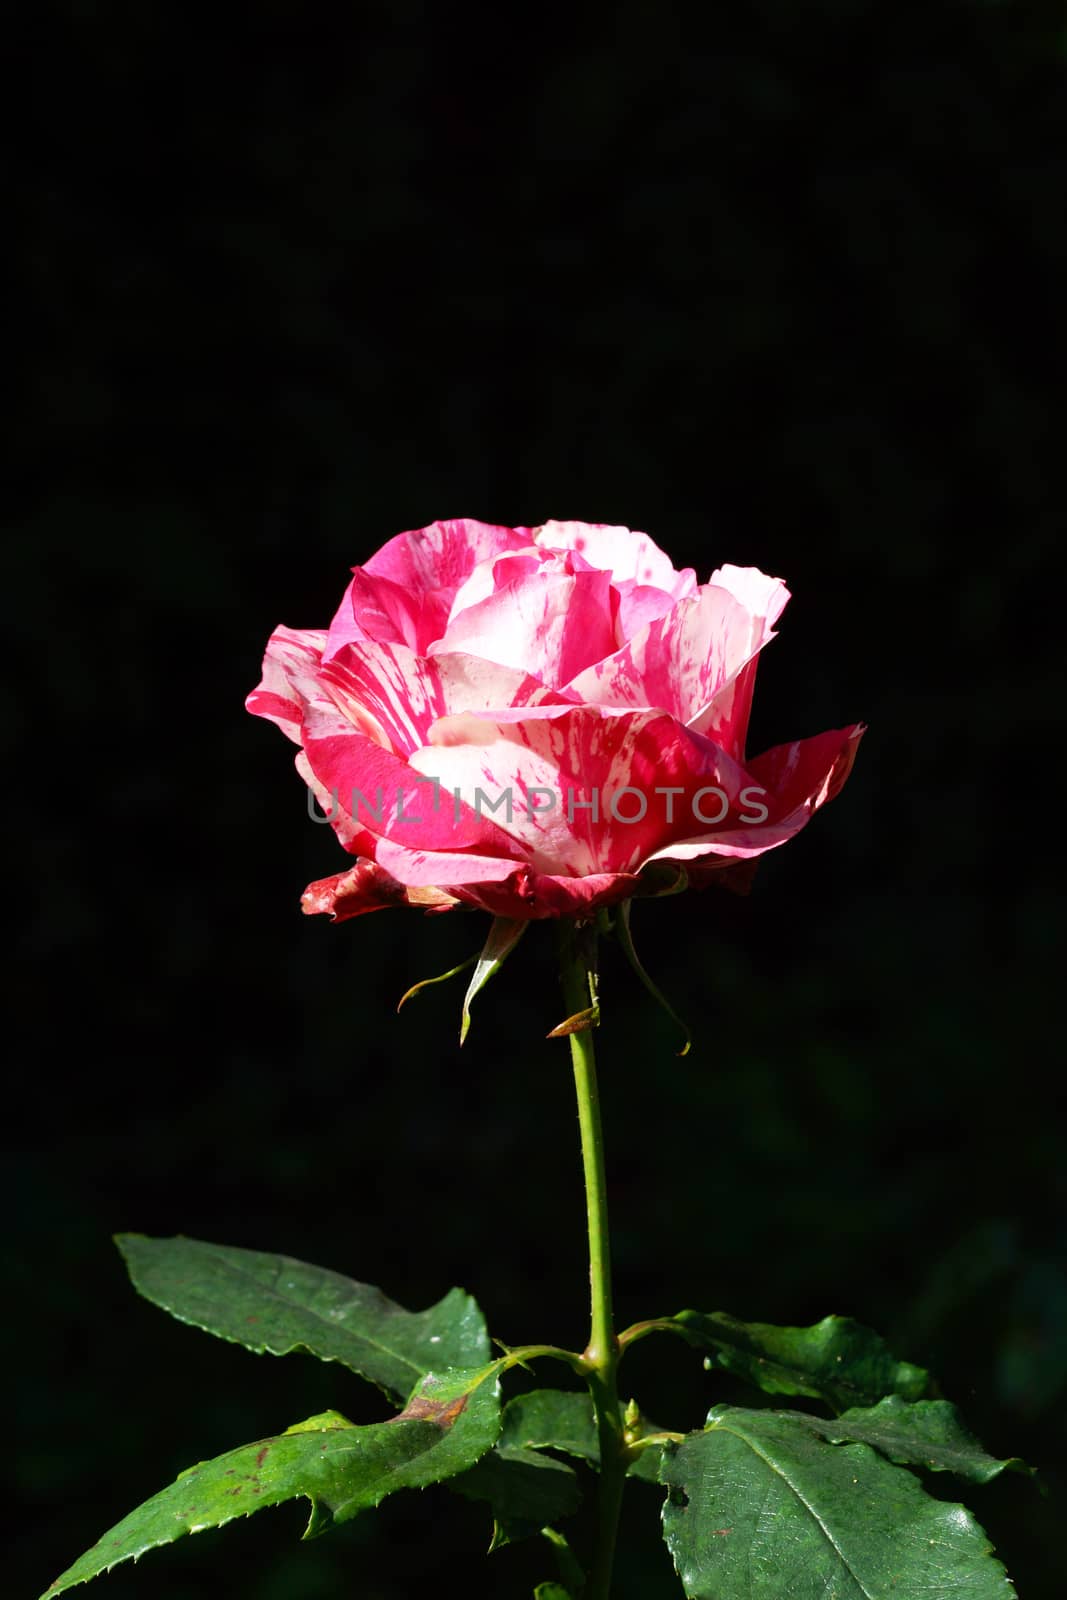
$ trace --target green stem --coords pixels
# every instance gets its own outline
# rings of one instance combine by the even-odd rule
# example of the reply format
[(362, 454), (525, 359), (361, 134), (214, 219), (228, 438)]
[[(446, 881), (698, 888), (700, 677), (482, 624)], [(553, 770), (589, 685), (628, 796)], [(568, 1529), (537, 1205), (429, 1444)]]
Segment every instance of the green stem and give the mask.
[[(626, 1469), (625, 1446), (617, 1385), (618, 1343), (614, 1330), (605, 1166), (592, 1028), (588, 1026), (570, 1035), (580, 1129), (588, 1225), (591, 1302), (591, 1332), (583, 1359), (597, 1423), (601, 1462), (599, 1488), (597, 1544), (584, 1600), (608, 1600)], [(596, 1008), (595, 928), (562, 924), (561, 965), (565, 1002), (572, 1015)]]

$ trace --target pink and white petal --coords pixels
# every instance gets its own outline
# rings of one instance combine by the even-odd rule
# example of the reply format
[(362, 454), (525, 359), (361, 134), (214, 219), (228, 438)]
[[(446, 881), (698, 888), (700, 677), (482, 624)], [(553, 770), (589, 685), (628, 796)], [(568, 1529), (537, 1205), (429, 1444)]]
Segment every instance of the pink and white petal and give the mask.
[[(649, 856), (645, 862), (659, 860), (686, 862), (713, 855), (736, 859), (755, 857), (794, 838), (819, 808), (839, 793), (851, 769), (864, 727), (861, 723), (781, 746), (747, 764), (747, 778), (738, 793), (743, 800), (745, 821), (732, 814), (717, 829), (677, 839)], [(764, 808), (768, 814), (763, 819), (758, 813)]]
[(330, 623), (323, 655), (324, 661), (328, 661), (349, 642), (356, 640), (363, 640), (367, 637), (356, 619), (354, 598), (355, 582), (354, 577), (347, 586), (341, 602)]
[(729, 678), (716, 692), (709, 701), (687, 724), (692, 731), (699, 733), (730, 753), (740, 762), (744, 760), (759, 654), (754, 654), (736, 674)]
[(349, 854), (367, 856), (373, 855), (375, 841), (373, 835), (356, 821), (342, 803), (340, 795), (330, 792), (317, 778), (308, 760), (306, 753), (302, 748), (295, 757), (296, 768), (314, 797), (324, 818), (328, 820), (340, 843)]
[(486, 856), (523, 859), (525, 854), (502, 828), (443, 793), (410, 764), (356, 730), (333, 709), (311, 712), (304, 724), (304, 748), (312, 773), (328, 795), (338, 795), (340, 808), (378, 840), (385, 838), (418, 852), (457, 851)]
[(535, 545), (529, 546), (501, 554), (495, 554), (477, 565), (454, 595), (450, 611), (450, 620), (461, 612), (489, 597), (497, 590), (521, 577), (527, 577), (538, 571), (544, 562), (545, 556)]
[[(618, 651), (591, 666), (566, 684), (566, 691), (584, 702), (619, 707), (653, 707), (667, 712), (700, 734), (714, 724), (724, 736), (713, 741), (739, 754), (736, 730), (747, 723), (749, 701), (745, 693), (722, 694), (773, 634), (764, 616), (750, 612), (726, 589), (707, 584), (694, 595), (680, 600), (667, 614), (655, 619)], [(751, 675), (740, 687), (751, 690)]]
[(324, 703), (325, 697), (317, 681), (326, 634), (323, 630), (294, 630), (280, 625), (270, 636), (263, 661), (261, 683), (247, 697), (245, 704), (248, 711), (273, 722), (295, 743), (301, 743), (301, 729), (306, 708), (310, 705)]
[(525, 708), (546, 702), (570, 703), (528, 673), (460, 652), (422, 657), (404, 645), (352, 640), (341, 648), (322, 668), (321, 677), (329, 698), (348, 721), (402, 756), (431, 742), (430, 728), (441, 718), (457, 713), (482, 712), (495, 707)]
[(834, 798), (841, 790), (851, 771), (866, 725), (861, 723), (774, 747), (746, 764), (754, 780), (765, 787), (783, 810), (806, 804), (813, 812)]
[(534, 531), (534, 539), (539, 545), (554, 549), (571, 549), (579, 552), (597, 569), (608, 570), (616, 584), (631, 580), (658, 587), (678, 599), (696, 590), (696, 577), (692, 569), (675, 570), (669, 558), (647, 534), (621, 526), (550, 520)]
[[(468, 653), (443, 651), (429, 658), (428, 666), (436, 673), (444, 716), (492, 712), (495, 717), (498, 709), (513, 710), (518, 714), (527, 713), (534, 707), (571, 704), (570, 698), (544, 684), (535, 676), (521, 667), (506, 666)], [(433, 742), (428, 736), (423, 743)]]
[(328, 914), (337, 923), (378, 910), (399, 906), (415, 906), (428, 911), (451, 910), (461, 903), (456, 897), (438, 889), (410, 889), (398, 882), (372, 860), (360, 860), (346, 872), (313, 882), (304, 891), (301, 902), (305, 915)]
[(520, 579), (534, 576), (571, 575), (580, 571), (592, 572), (598, 570), (575, 550), (556, 551), (531, 544), (501, 555), (495, 555), (480, 564), (455, 594), (450, 613), (450, 620), (466, 609), (481, 602), (500, 589)]
[(495, 721), (469, 716), (444, 719), (432, 729), (433, 747), (412, 756), (411, 764), (439, 779), (443, 788), (458, 790), (469, 807), (498, 815), (509, 832), (521, 839), (536, 870), (560, 876), (629, 872), (670, 840), (693, 833), (686, 809), (699, 789), (720, 788), (730, 796), (730, 815), (737, 816), (741, 803), (736, 798), (748, 775), (731, 757), (660, 711), (619, 711), (595, 706), (538, 707), (497, 716)]
[(503, 857), (479, 855), (468, 851), (426, 851), (399, 844), (387, 839), (378, 839), (375, 845), (375, 860), (391, 875), (412, 890), (436, 887), (458, 895), (463, 885), (502, 884), (521, 871), (526, 870), (524, 863)]
[(372, 576), (383, 577), (404, 588), (418, 592), (449, 590), (449, 605), (453, 594), (480, 563), (495, 555), (530, 545), (533, 541), (531, 529), (511, 528), (481, 522), (475, 519), (440, 520), (423, 528), (401, 533), (386, 543), (363, 567)]
[(545, 574), (541, 571), (512, 582), (454, 616), (441, 639), (429, 648), (431, 654), (463, 652), (530, 673), (548, 687), (557, 688), (615, 647), (610, 578), (606, 572), (586, 571)]
[(726, 565), (712, 574), (709, 586), (726, 590), (751, 617), (752, 623), (747, 660), (727, 678), (706, 704), (688, 719), (688, 725), (743, 760), (759, 652), (775, 635), (774, 626), (791, 596), (783, 580), (766, 575), (758, 569)]
[(449, 613), (451, 590), (429, 590), (406, 586), (382, 575), (371, 573), (367, 568), (355, 567), (350, 588), (351, 601), (357, 628), (364, 637), (377, 641), (401, 643), (419, 653), (424, 653), (430, 643), (444, 631)]
[(618, 601), (615, 631), (617, 647), (621, 648), (650, 624), (664, 616), (674, 608), (675, 598), (666, 591), (653, 586), (626, 581), (615, 585)]
[(369, 639), (347, 641), (323, 666), (321, 676), (326, 690), (343, 717), (369, 734), (374, 726), (381, 730), (381, 742), (402, 756), (425, 744), (430, 725), (447, 710), (440, 688), (439, 674), (434, 663), (402, 643), (387, 643)]
[(758, 568), (724, 564), (711, 574), (708, 584), (727, 590), (751, 615), (764, 618), (768, 627), (773, 627), (791, 596), (784, 580), (765, 574)]
[[(483, 816), (493, 815), (514, 840), (513, 856), (531, 861), (539, 870), (578, 875), (596, 871), (595, 828), (590, 831), (575, 778), (564, 777), (552, 746), (565, 736), (556, 733), (555, 721), (491, 722), (470, 716), (448, 720), (448, 732), (474, 735), (469, 741), (430, 746), (411, 755), (411, 765), (439, 782), (442, 792), (459, 796), (467, 808)], [(572, 793), (574, 802), (568, 819), (568, 798)]]

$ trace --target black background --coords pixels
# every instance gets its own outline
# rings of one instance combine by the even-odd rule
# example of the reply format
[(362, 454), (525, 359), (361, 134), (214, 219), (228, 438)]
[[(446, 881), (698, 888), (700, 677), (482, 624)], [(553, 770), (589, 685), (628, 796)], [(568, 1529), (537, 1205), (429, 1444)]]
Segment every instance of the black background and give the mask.
[[(5, 1547), (12, 1593), (34, 1594), (131, 1505), (192, 1462), (334, 1404), (358, 1421), (382, 1415), (375, 1393), (337, 1368), (255, 1359), (172, 1322), (129, 1290), (108, 1235), (175, 1232), (294, 1254), (352, 1273), (419, 1307), (457, 1281), (477, 1292), (500, 1338), (582, 1343), (585, 1299), (579, 1177), (566, 1048), (543, 1040), (561, 1014), (548, 930), (536, 928), (480, 1002), (463, 1055), (455, 1045), (460, 988), (435, 988), (395, 1017), (402, 990), (475, 949), (482, 920), (388, 912), (338, 929), (298, 912), (303, 884), (345, 865), (330, 831), (311, 825), (283, 737), (241, 710), (273, 625), (324, 626), (354, 564), (398, 531), (451, 515), (518, 524), (565, 516), (641, 527), (702, 578), (724, 559), (782, 574), (795, 595), (760, 669), (751, 749), (863, 718), (870, 728), (848, 787), (799, 839), (765, 861), (747, 902), (715, 891), (638, 907), (638, 946), (698, 1035), (690, 1058), (610, 949), (600, 1036), (622, 1321), (693, 1305), (793, 1323), (847, 1311), (886, 1332), (899, 1354), (931, 1366), (990, 1449), (1036, 1462), (1050, 1497), (1017, 1478), (967, 1495), (1027, 1598), (1058, 1593), (1067, 1343), (1063, 1128), (1046, 1072), (1056, 1059), (1059, 909), (1046, 855), (1058, 808), (1049, 769), (1061, 703), (1053, 560), (1063, 521), (1067, 115), (1063, 12), (1057, 5), (758, 0), (689, 21), (632, 3), (586, 18), (545, 6), (482, 24), (442, 7), (379, 4), (342, 23), (279, 3), (199, 17), (162, 5), (47, 5), (12, 27), (9, 58), (26, 98), (13, 155), (15, 466), (9, 490), (7, 723), (14, 736), (16, 975), (8, 1218), (15, 1531)], [(202, 1537), (104, 1579), (111, 1594), (325, 1600), (432, 1593), (456, 1575), (470, 1593), (514, 1596), (551, 1573), (536, 1544), (483, 1559), (483, 1511), (430, 1490), (300, 1549), (296, 1507)], [(682, 1347), (646, 1342), (626, 1381), (667, 1425), (695, 1426), (723, 1390)], [(656, 1493), (635, 1484), (619, 1596), (677, 1593), (656, 1529)]]

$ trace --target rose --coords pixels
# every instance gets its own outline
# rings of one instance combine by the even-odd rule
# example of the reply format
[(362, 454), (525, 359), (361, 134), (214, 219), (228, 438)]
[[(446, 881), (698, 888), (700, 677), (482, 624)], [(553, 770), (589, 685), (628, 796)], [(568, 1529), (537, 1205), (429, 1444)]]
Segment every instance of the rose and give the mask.
[(446, 910), (460, 903), (519, 920), (581, 913), (640, 894), (746, 878), (756, 857), (790, 839), (845, 782), (863, 728), (855, 724), (746, 758), (745, 745), (757, 658), (789, 596), (784, 583), (753, 568), (721, 567), (701, 586), (690, 568), (678, 572), (647, 535), (619, 527), (565, 521), (514, 530), (460, 518), (399, 535), (358, 568), (328, 631), (278, 628), (268, 643), (261, 684), (247, 699), (248, 710), (276, 722), (299, 747), (297, 766), (356, 865), (305, 890), (304, 909), (344, 919), (396, 903)]

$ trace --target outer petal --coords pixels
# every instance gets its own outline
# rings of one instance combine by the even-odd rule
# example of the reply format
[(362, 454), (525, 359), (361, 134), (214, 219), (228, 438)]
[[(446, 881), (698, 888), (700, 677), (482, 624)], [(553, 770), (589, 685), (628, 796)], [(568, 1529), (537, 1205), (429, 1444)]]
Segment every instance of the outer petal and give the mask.
[(387, 542), (364, 566), (368, 573), (385, 578), (414, 591), (450, 590), (454, 593), (478, 564), (492, 556), (528, 545), (532, 542), (531, 530), (488, 524), (472, 519), (452, 519), (433, 523), (423, 528), (402, 533)]
[(328, 913), (334, 921), (344, 921), (374, 911), (394, 906), (411, 905), (430, 911), (452, 910), (459, 902), (456, 897), (436, 889), (410, 889), (399, 883), (372, 860), (360, 860), (346, 872), (310, 883), (304, 892), (301, 903), (305, 915)]
[(308, 714), (304, 727), (304, 752), (315, 779), (329, 797), (336, 796), (341, 813), (347, 813), (355, 827), (367, 830), (378, 841), (386, 839), (420, 854), (439, 851), (522, 861), (527, 855), (520, 843), (490, 820), (441, 792), (411, 765), (352, 727), (332, 708), (327, 712), (316, 710)]
[(806, 739), (774, 747), (748, 764), (752, 776), (775, 796), (780, 807), (792, 809), (808, 805), (813, 812), (837, 796), (850, 774), (860, 740), (867, 729), (864, 724), (855, 724), (840, 730), (834, 730)]
[(324, 818), (328, 820), (340, 843), (350, 854), (371, 857), (374, 850), (374, 837), (351, 814), (317, 779), (309, 763), (305, 752), (301, 749), (295, 757), (296, 768), (317, 802)]
[(324, 654), (327, 661), (347, 642), (369, 638), (404, 643), (422, 652), (444, 629), (455, 594), (477, 565), (490, 557), (530, 545), (531, 535), (528, 529), (511, 529), (467, 519), (455, 519), (400, 534), (385, 544), (364, 566), (353, 568), (354, 576), (331, 623)]
[(542, 706), (489, 719), (462, 716), (445, 719), (433, 729), (434, 745), (411, 756), (411, 766), (438, 779), (444, 790), (457, 790), (471, 809), (493, 810), (509, 833), (519, 839), (533, 869), (549, 875), (570, 877), (634, 871), (662, 845), (693, 834), (693, 816), (707, 815), (707, 802), (698, 796), (701, 789), (719, 789), (729, 797), (728, 816), (740, 822), (749, 775), (729, 755), (660, 711), (616, 711), (593, 706)]
[(261, 683), (246, 699), (245, 706), (251, 713), (272, 721), (295, 743), (301, 743), (301, 729), (305, 710), (311, 704), (323, 704), (327, 700), (317, 681), (326, 634), (323, 630), (294, 630), (280, 625), (270, 636), (263, 662)]
[(692, 569), (675, 570), (670, 560), (647, 534), (620, 526), (551, 520), (534, 531), (533, 537), (537, 544), (547, 548), (577, 550), (595, 568), (609, 571), (615, 584), (631, 580), (664, 590), (677, 599), (696, 590), (696, 577)]
[(714, 855), (730, 858), (752, 858), (782, 844), (799, 832), (820, 807), (836, 796), (849, 775), (865, 726), (858, 724), (777, 747), (748, 763), (749, 781), (760, 788), (769, 814), (765, 820), (742, 826), (729, 826), (676, 841), (657, 851), (648, 859), (687, 862)]
[(380, 837), (375, 842), (375, 858), (396, 880), (414, 888), (442, 887), (458, 895), (464, 887), (504, 883), (526, 868), (513, 858), (484, 856), (471, 851), (424, 851)]

